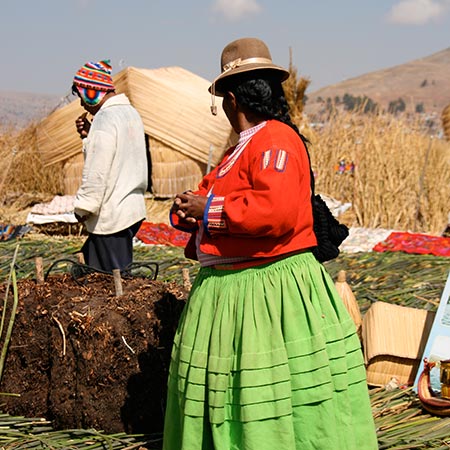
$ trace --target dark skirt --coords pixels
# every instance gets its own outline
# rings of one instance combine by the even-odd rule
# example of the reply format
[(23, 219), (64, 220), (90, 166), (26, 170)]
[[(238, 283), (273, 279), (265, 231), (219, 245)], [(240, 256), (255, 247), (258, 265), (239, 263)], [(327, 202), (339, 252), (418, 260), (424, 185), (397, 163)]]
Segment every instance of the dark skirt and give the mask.
[(119, 269), (122, 271), (130, 265), (133, 259), (133, 238), (139, 229), (142, 220), (127, 228), (127, 229), (108, 235), (103, 235), (90, 233), (81, 250), (84, 256), (85, 262), (88, 266), (111, 273), (113, 269)]

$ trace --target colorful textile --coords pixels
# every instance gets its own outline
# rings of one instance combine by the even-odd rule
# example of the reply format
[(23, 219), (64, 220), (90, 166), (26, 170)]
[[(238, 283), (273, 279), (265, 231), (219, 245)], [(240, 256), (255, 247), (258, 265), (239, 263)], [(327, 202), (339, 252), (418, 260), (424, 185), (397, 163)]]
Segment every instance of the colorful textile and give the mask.
[(423, 234), (417, 234), (406, 232), (392, 232), (385, 240), (376, 244), (373, 250), (378, 252), (393, 251), (401, 251), (413, 254), (432, 254), (438, 256), (445, 256), (450, 257), (450, 238), (446, 237), (434, 236)]
[(6, 224), (0, 223), (0, 241), (8, 241), (17, 238), (21, 237), (29, 231), (31, 230), (31, 227), (26, 225), (18, 225)]
[(76, 86), (98, 91), (107, 91), (115, 89), (111, 74), (112, 70), (109, 59), (97, 62), (88, 62), (79, 69), (76, 74), (73, 81)]
[(144, 221), (141, 226), (136, 235), (139, 240), (146, 244), (161, 245), (184, 247), (187, 243), (191, 234), (173, 228), (163, 223), (153, 223)]
[(320, 449), (351, 450), (374, 450), (378, 448), (368, 393), (364, 363), (354, 324), (325, 269), (309, 251), (264, 266), (237, 271), (223, 271), (210, 268), (201, 268), (192, 288), (175, 336), (168, 382), (168, 397), (164, 435), (164, 450), (316, 450)]
[(107, 93), (106, 91), (101, 91), (93, 89), (84, 88), (84, 87), (77, 86), (77, 89), (81, 98), (85, 104), (92, 106), (94, 106), (100, 103), (103, 99)]

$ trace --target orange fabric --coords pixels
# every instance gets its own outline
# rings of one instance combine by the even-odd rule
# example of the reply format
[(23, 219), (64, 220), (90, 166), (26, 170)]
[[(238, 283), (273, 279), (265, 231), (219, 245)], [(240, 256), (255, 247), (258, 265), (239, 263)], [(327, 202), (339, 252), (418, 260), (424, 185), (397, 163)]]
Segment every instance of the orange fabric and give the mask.
[(385, 240), (374, 246), (373, 250), (378, 252), (395, 251), (400, 251), (413, 254), (431, 254), (438, 256), (450, 257), (450, 238), (429, 235), (417, 233), (399, 232), (392, 232)]
[(136, 235), (137, 238), (146, 244), (165, 245), (183, 247), (186, 245), (190, 237), (190, 234), (175, 229), (163, 223), (153, 223), (144, 221), (141, 225)]
[[(222, 176), (217, 176), (234, 147), (228, 150), (222, 163), (203, 179), (195, 193), (206, 196), (211, 189), (214, 197), (223, 197), (223, 209), (219, 212), (219, 206), (215, 206), (214, 215), (220, 214), (225, 226), (221, 228), (207, 229), (203, 236), (200, 246), (202, 251), (209, 254), (227, 256), (271, 257), (316, 246), (316, 240), (313, 230), (310, 183), (309, 161), (303, 143), (297, 134), (288, 126), (272, 119), (267, 125), (255, 134), (235, 164)], [(172, 216), (175, 226), (178, 219)]]

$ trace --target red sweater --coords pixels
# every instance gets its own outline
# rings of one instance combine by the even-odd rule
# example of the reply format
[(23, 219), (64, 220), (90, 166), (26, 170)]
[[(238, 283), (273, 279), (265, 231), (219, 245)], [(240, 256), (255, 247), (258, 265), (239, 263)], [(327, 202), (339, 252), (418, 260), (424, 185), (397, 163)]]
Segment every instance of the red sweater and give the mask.
[[(203, 178), (195, 194), (206, 196), (211, 191), (203, 219), (205, 230), (200, 246), (201, 252), (224, 256), (272, 257), (313, 247), (317, 244), (313, 229), (309, 162), (303, 142), (297, 134), (288, 126), (276, 120), (271, 120), (253, 136), (236, 161), (231, 166), (227, 164), (227, 159), (235, 147), (230, 148), (226, 153), (221, 164)], [(171, 219), (174, 226), (181, 229), (187, 230), (189, 226), (182, 225), (176, 215), (172, 214)]]

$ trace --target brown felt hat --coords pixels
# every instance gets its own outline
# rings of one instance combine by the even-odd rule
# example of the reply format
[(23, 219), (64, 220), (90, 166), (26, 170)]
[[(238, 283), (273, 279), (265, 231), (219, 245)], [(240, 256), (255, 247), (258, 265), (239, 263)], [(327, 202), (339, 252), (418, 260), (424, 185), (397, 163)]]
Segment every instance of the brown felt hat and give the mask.
[(280, 82), (286, 80), (289, 76), (289, 71), (280, 66), (273, 64), (270, 52), (266, 44), (258, 38), (242, 38), (229, 43), (222, 52), (221, 59), (221, 73), (213, 82), (208, 91), (214, 95), (223, 96), (225, 92), (221, 92), (221, 85), (224, 79), (234, 75), (246, 72), (260, 70), (271, 71), (280, 78)]

